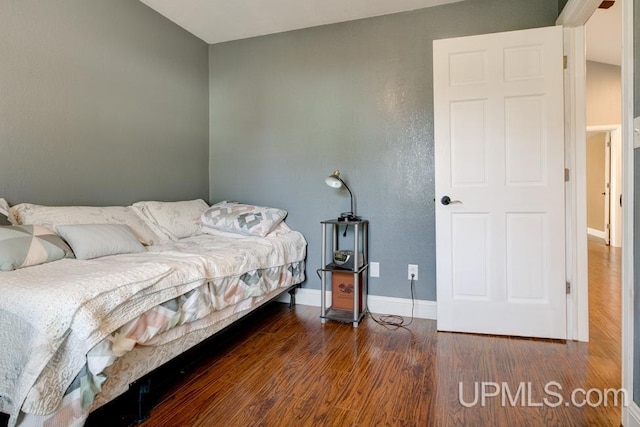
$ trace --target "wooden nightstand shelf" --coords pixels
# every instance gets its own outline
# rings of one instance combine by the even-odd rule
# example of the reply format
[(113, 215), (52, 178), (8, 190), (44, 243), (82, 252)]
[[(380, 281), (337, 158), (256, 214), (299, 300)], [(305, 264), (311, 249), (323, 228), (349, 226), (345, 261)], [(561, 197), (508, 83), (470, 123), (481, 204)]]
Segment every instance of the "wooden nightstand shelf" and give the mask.
[[(367, 310), (367, 304), (368, 284), (367, 280), (368, 264), (368, 220), (357, 220), (345, 221), (334, 219), (321, 222), (322, 226), (322, 233), (321, 288), (321, 319), (324, 324), (328, 319), (352, 324), (355, 328), (363, 318)], [(339, 233), (341, 227), (353, 227), (353, 245), (351, 249), (353, 253), (353, 262), (351, 268), (343, 268), (333, 262), (333, 253), (339, 249)], [(332, 294), (331, 305), (327, 306), (326, 294), (329, 289), (329, 281)], [(330, 238), (331, 244), (327, 245), (327, 229), (331, 230)]]

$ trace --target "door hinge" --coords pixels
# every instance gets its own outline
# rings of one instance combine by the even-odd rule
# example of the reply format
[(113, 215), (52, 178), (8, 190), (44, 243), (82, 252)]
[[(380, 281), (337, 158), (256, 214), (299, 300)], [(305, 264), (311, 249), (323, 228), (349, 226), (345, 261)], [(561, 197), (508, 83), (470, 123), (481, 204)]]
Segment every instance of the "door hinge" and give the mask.
[(570, 178), (570, 172), (569, 168), (565, 168), (564, 173), (564, 178), (565, 182), (568, 182)]
[(570, 294), (571, 292), (571, 284), (570, 282), (566, 282), (566, 294)]
[(567, 55), (564, 55), (563, 58), (563, 69), (567, 69), (568, 67), (568, 59)]

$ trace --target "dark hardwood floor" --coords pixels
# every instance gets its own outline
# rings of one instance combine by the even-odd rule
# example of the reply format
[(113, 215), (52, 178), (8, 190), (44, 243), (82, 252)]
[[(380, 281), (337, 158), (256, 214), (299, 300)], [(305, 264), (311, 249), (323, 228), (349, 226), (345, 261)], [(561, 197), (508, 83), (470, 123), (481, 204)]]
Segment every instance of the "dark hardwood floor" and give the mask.
[[(169, 386), (143, 427), (168, 426), (515, 426), (619, 426), (620, 404), (614, 405), (613, 394), (609, 394), (607, 404), (575, 406), (571, 402), (571, 392), (576, 389), (591, 390), (590, 403), (598, 403), (600, 390), (621, 388), (620, 250), (604, 246), (598, 239), (589, 239), (590, 343), (511, 338), (436, 332), (436, 321), (417, 319), (406, 329), (389, 330), (368, 318), (355, 330), (350, 324), (320, 323), (318, 307), (298, 306), (291, 310), (284, 304), (272, 304), (200, 350), (201, 359)], [(118, 425), (111, 416), (120, 416), (122, 406), (109, 404), (91, 418), (87, 427)], [(577, 390), (576, 404), (584, 403), (586, 394)], [(483, 406), (481, 398), (482, 381), (487, 395)], [(125, 396), (120, 400), (129, 404), (132, 398)]]
[[(142, 426), (323, 426), (396, 426), (616, 426), (620, 424), (620, 403), (615, 407), (612, 392), (608, 397), (607, 406), (585, 404), (586, 393), (575, 391), (575, 406), (571, 401), (571, 392), (577, 389), (590, 390), (589, 401), (595, 404), (605, 389), (619, 389), (621, 385), (620, 270), (620, 251), (589, 239), (590, 319), (590, 343), (566, 342), (446, 333), (436, 333), (436, 321), (416, 319), (408, 329), (389, 330), (368, 318), (355, 330), (350, 324), (320, 323), (318, 308), (303, 306), (290, 310), (283, 304), (275, 304), (264, 310), (261, 322), (254, 322), (237, 331), (224, 348), (217, 349), (168, 393)], [(499, 394), (481, 401), (482, 381), (487, 394)]]

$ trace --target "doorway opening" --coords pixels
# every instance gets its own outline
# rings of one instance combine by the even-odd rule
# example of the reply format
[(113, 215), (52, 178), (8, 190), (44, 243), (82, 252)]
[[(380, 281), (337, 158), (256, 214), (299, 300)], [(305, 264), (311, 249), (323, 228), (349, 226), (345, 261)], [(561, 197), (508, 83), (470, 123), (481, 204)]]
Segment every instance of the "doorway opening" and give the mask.
[(592, 236), (603, 240), (605, 244), (620, 248), (622, 244), (622, 200), (621, 145), (621, 125), (612, 125), (610, 126), (587, 126), (586, 153), (586, 187), (587, 233)]
[(605, 345), (610, 351), (603, 355), (603, 365), (610, 370), (607, 387), (622, 387), (622, 202), (622, 94), (622, 71), (621, 66), (622, 46), (622, 2), (616, 2), (610, 9), (597, 9), (585, 25), (586, 41), (586, 150), (586, 195), (588, 287), (589, 325), (589, 342)]

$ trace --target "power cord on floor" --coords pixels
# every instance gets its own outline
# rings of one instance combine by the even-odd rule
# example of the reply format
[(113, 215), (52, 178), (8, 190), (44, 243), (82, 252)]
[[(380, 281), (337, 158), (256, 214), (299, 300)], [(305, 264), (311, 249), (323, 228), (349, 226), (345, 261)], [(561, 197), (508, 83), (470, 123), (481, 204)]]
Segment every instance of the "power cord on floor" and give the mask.
[(400, 328), (405, 328), (413, 322), (414, 316), (415, 299), (414, 296), (414, 279), (415, 275), (412, 273), (410, 281), (410, 288), (412, 304), (411, 317), (409, 321), (405, 324), (405, 320), (402, 316), (396, 315), (380, 315), (378, 319), (367, 309), (367, 314), (377, 323), (385, 328), (394, 330)]

